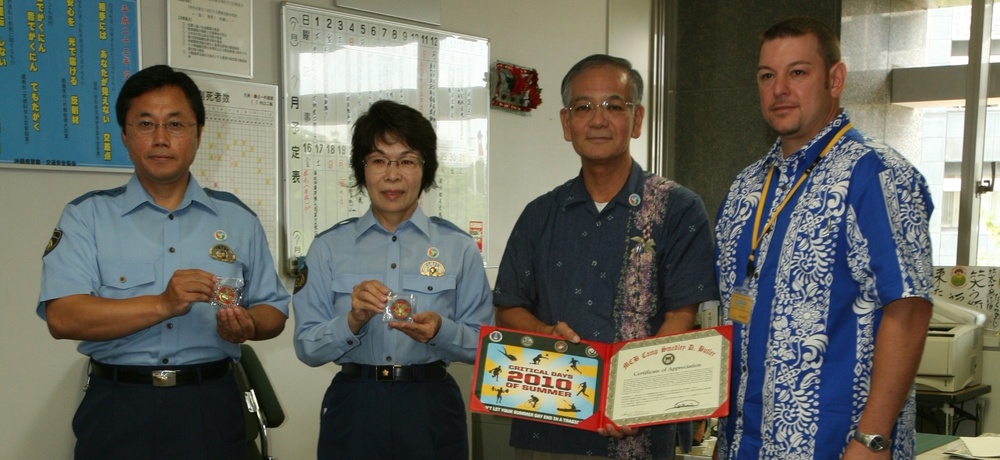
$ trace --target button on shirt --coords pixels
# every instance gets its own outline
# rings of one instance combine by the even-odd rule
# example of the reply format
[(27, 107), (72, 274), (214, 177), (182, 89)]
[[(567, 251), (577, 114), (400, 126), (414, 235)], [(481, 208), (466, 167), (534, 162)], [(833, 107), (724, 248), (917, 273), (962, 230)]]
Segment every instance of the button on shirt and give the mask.
[[(304, 285), (293, 295), (296, 325), (295, 350), (300, 360), (313, 367), (330, 362), (379, 365), (386, 364), (423, 364), (440, 360), (472, 363), (477, 348), (480, 324), (494, 324), (492, 295), (479, 250), (471, 237), (446, 220), (427, 217), (418, 206), (410, 219), (400, 224), (394, 232), (389, 232), (377, 222), (370, 208), (361, 218), (345, 221), (316, 237), (310, 246), (306, 260), (307, 274)], [(415, 312), (434, 311), (442, 317), (441, 329), (426, 345), (416, 341), (400, 331), (388, 329), (379, 315), (374, 316), (356, 335), (351, 332), (347, 320), (351, 307), (351, 296), (354, 286), (366, 280), (378, 280), (394, 293), (416, 296)], [(428, 261), (438, 261), (444, 268), (444, 276), (421, 275), (421, 265)]]
[[(66, 206), (56, 228), (63, 233), (55, 247), (43, 258), (43, 273), (37, 314), (44, 319), (46, 301), (77, 294), (85, 294), (112, 299), (123, 299), (146, 295), (158, 295), (165, 290), (174, 272), (183, 269), (201, 269), (220, 277), (244, 279), (242, 306), (247, 307), (262, 304), (270, 305), (287, 315), (290, 297), (277, 274), (263, 228), (256, 215), (232, 194), (204, 189), (191, 177), (182, 203), (172, 212), (155, 204), (134, 174), (126, 186), (83, 195)], [(216, 331), (215, 307), (207, 302), (196, 302), (187, 314), (171, 318), (151, 327), (118, 339), (97, 342), (83, 341), (77, 346), (80, 352), (102, 362), (123, 365), (192, 364), (240, 356), (239, 345), (223, 340)], [(227, 262), (211, 257), (211, 249), (220, 244), (229, 248), (235, 256), (235, 261)]]

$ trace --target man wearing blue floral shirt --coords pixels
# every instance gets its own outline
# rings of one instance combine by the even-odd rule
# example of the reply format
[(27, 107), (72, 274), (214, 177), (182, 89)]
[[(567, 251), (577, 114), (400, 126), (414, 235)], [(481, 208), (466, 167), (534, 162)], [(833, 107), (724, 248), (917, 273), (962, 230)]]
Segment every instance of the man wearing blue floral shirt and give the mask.
[(827, 26), (811, 18), (793, 18), (774, 25), (762, 35), (757, 76), (762, 114), (779, 136), (768, 154), (742, 171), (732, 185), (717, 217), (718, 267), (724, 318), (734, 326), (730, 415), (721, 422), (717, 453), (719, 459), (798, 458), (826, 459), (857, 458), (912, 459), (915, 455), (915, 415), (914, 382), (932, 310), (928, 299), (932, 276), (929, 220), (932, 209), (926, 181), (900, 153), (861, 135), (838, 103), (847, 76), (835, 33)]

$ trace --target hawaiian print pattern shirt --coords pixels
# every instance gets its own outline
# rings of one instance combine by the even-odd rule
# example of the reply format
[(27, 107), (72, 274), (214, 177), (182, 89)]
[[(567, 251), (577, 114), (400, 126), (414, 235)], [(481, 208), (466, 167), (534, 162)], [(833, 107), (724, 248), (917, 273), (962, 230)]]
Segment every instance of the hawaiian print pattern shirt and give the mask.
[[(881, 307), (903, 297), (929, 297), (932, 275), (931, 248), (928, 222), (933, 208), (924, 178), (899, 153), (849, 128), (815, 167), (776, 218), (773, 230), (762, 236), (755, 258), (756, 276), (747, 278), (756, 207), (764, 205), (761, 228), (788, 192), (849, 119), (842, 113), (801, 150), (782, 159), (780, 139), (766, 156), (741, 172), (733, 183), (717, 217), (717, 264), (724, 318), (728, 320), (733, 290), (745, 287), (755, 300), (748, 324), (732, 321), (734, 332), (730, 416), (720, 425), (719, 458), (838, 459), (849, 443), (866, 402), (871, 382), (875, 339), (882, 315)], [(912, 389), (892, 435), (893, 459), (913, 458), (915, 445), (915, 403)], [(760, 203), (765, 179), (771, 166), (775, 168), (765, 203)]]

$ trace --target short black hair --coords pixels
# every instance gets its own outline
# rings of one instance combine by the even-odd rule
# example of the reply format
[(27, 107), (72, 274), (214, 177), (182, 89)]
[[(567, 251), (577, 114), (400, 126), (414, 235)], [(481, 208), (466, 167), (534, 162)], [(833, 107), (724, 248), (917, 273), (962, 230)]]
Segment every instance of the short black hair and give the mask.
[(595, 54), (587, 57), (576, 63), (567, 73), (564, 77), (561, 84), (562, 100), (564, 107), (569, 107), (571, 102), (571, 89), (572, 81), (578, 74), (587, 69), (595, 67), (611, 67), (620, 69), (626, 72), (629, 77), (631, 92), (631, 102), (637, 104), (641, 102), (643, 91), (643, 80), (641, 74), (633, 68), (631, 63), (627, 59), (603, 54)]
[(185, 73), (177, 71), (166, 65), (155, 65), (144, 69), (130, 76), (125, 82), (119, 93), (116, 103), (116, 115), (119, 124), (124, 133), (126, 121), (126, 116), (133, 99), (151, 91), (170, 86), (175, 86), (182, 90), (196, 116), (196, 120), (199, 127), (204, 126), (206, 117), (201, 92), (192, 79)]
[(435, 185), (435, 179), (438, 162), (436, 155), (437, 137), (432, 124), (418, 111), (408, 106), (388, 100), (378, 100), (354, 123), (352, 141), (351, 162), (354, 178), (354, 186), (361, 192), (366, 186), (364, 167), (364, 159), (376, 149), (376, 140), (388, 144), (401, 142), (406, 144), (409, 148), (420, 153), (424, 161), (422, 174), (421, 191), (427, 191)]

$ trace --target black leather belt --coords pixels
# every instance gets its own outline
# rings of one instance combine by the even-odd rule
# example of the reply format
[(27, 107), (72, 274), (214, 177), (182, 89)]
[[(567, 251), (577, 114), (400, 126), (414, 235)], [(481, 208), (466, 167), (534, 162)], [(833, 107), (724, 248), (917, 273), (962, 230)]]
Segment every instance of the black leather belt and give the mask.
[(341, 364), (341, 372), (346, 375), (358, 377), (362, 379), (381, 381), (444, 381), (448, 375), (444, 362), (438, 361), (433, 363), (417, 365), (367, 365), (352, 363)]
[(142, 384), (163, 387), (172, 387), (178, 385), (196, 384), (201, 382), (220, 378), (228, 374), (233, 368), (233, 361), (229, 358), (218, 361), (194, 365), (175, 366), (168, 368), (162, 368), (151, 366), (120, 366), (106, 364), (91, 360), (90, 365), (90, 374), (99, 378), (123, 383)]

